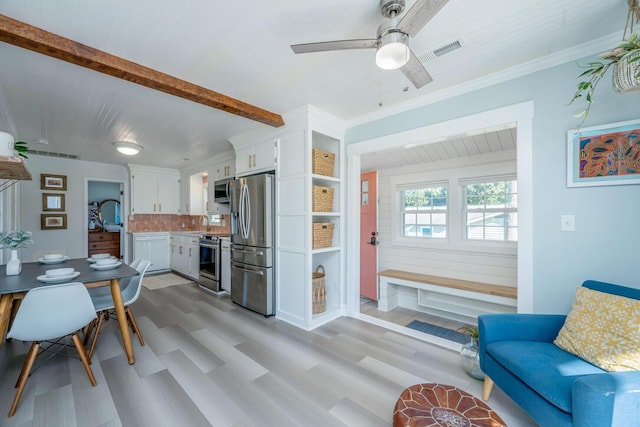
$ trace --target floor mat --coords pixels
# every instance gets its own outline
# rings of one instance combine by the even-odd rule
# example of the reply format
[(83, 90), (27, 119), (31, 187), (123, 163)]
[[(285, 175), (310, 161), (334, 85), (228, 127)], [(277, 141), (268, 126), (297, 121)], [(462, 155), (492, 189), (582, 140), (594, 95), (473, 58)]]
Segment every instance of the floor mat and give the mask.
[(450, 329), (416, 320), (406, 325), (406, 327), (446, 339), (463, 344), (467, 344), (470, 340), (469, 336), (460, 332)]
[(162, 274), (150, 276), (145, 275), (142, 281), (142, 286), (148, 289), (153, 290), (174, 286), (179, 285), (187, 284), (191, 284), (196, 283), (191, 280), (183, 277), (176, 274), (170, 273), (165, 273), (167, 274)]

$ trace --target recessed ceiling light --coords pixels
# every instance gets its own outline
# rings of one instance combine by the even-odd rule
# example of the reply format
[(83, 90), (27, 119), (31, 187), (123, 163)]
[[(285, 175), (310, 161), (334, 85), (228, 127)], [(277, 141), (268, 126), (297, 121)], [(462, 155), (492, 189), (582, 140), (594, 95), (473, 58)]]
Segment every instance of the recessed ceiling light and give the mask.
[(130, 156), (138, 154), (142, 150), (142, 146), (134, 142), (115, 142), (113, 144), (120, 153)]

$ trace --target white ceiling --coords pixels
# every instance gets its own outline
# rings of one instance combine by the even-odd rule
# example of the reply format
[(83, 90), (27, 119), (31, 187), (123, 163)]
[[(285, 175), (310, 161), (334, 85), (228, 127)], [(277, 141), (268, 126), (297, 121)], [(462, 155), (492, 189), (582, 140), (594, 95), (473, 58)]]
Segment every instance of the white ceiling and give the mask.
[[(375, 38), (376, 28), (383, 20), (377, 0), (251, 0), (235, 1), (201, 0), (180, 1), (126, 0), (5, 0), (0, 3), (0, 13), (57, 34), (280, 114), (286, 113), (308, 103), (346, 120), (359, 121), (363, 115), (383, 114), (385, 109), (411, 102), (516, 65), (533, 61), (592, 41), (621, 34), (626, 17), (627, 0), (451, 0), (410, 43), (417, 56), (461, 37), (464, 47), (425, 64), (435, 81), (417, 91), (399, 71), (379, 71), (374, 64), (375, 50), (358, 50), (294, 55), (289, 44), (352, 38)], [(229, 149), (228, 137), (267, 126), (0, 42), (0, 128), (27, 142), (32, 149), (77, 155), (84, 160), (124, 164), (128, 162), (178, 168)], [(133, 139), (145, 146), (141, 154), (131, 159), (115, 153), (112, 142)], [(43, 138), (50, 144), (37, 144)], [(416, 0), (407, 0), (408, 8)]]

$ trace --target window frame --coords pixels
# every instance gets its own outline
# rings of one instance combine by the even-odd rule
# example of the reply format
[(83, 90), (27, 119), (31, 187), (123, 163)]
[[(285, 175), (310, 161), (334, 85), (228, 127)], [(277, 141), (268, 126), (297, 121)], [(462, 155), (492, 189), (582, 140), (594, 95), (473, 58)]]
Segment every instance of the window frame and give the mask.
[[(400, 219), (399, 223), (398, 236), (403, 239), (419, 240), (448, 241), (450, 222), (449, 212), (450, 206), (449, 181), (437, 180), (439, 181), (428, 181), (417, 183), (400, 185), (396, 187), (396, 197), (398, 201), (396, 208), (396, 213)], [(437, 210), (431, 209), (427, 212), (430, 216), (430, 226), (433, 227), (433, 213), (440, 213), (445, 215), (445, 237), (423, 236), (406, 236), (404, 230), (405, 224), (404, 219), (407, 212), (404, 205), (404, 192), (411, 190), (418, 190), (439, 188), (444, 187), (446, 194), (446, 205), (444, 210)], [(416, 216), (419, 214), (416, 211)]]

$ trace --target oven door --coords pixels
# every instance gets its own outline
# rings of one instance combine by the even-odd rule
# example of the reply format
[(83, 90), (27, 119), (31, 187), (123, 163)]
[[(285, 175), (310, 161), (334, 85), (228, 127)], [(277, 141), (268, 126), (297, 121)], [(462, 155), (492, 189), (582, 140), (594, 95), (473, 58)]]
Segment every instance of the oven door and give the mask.
[(199, 279), (200, 284), (208, 288), (217, 292), (221, 289), (219, 288), (220, 272), (220, 242), (202, 241), (200, 243), (200, 256)]

